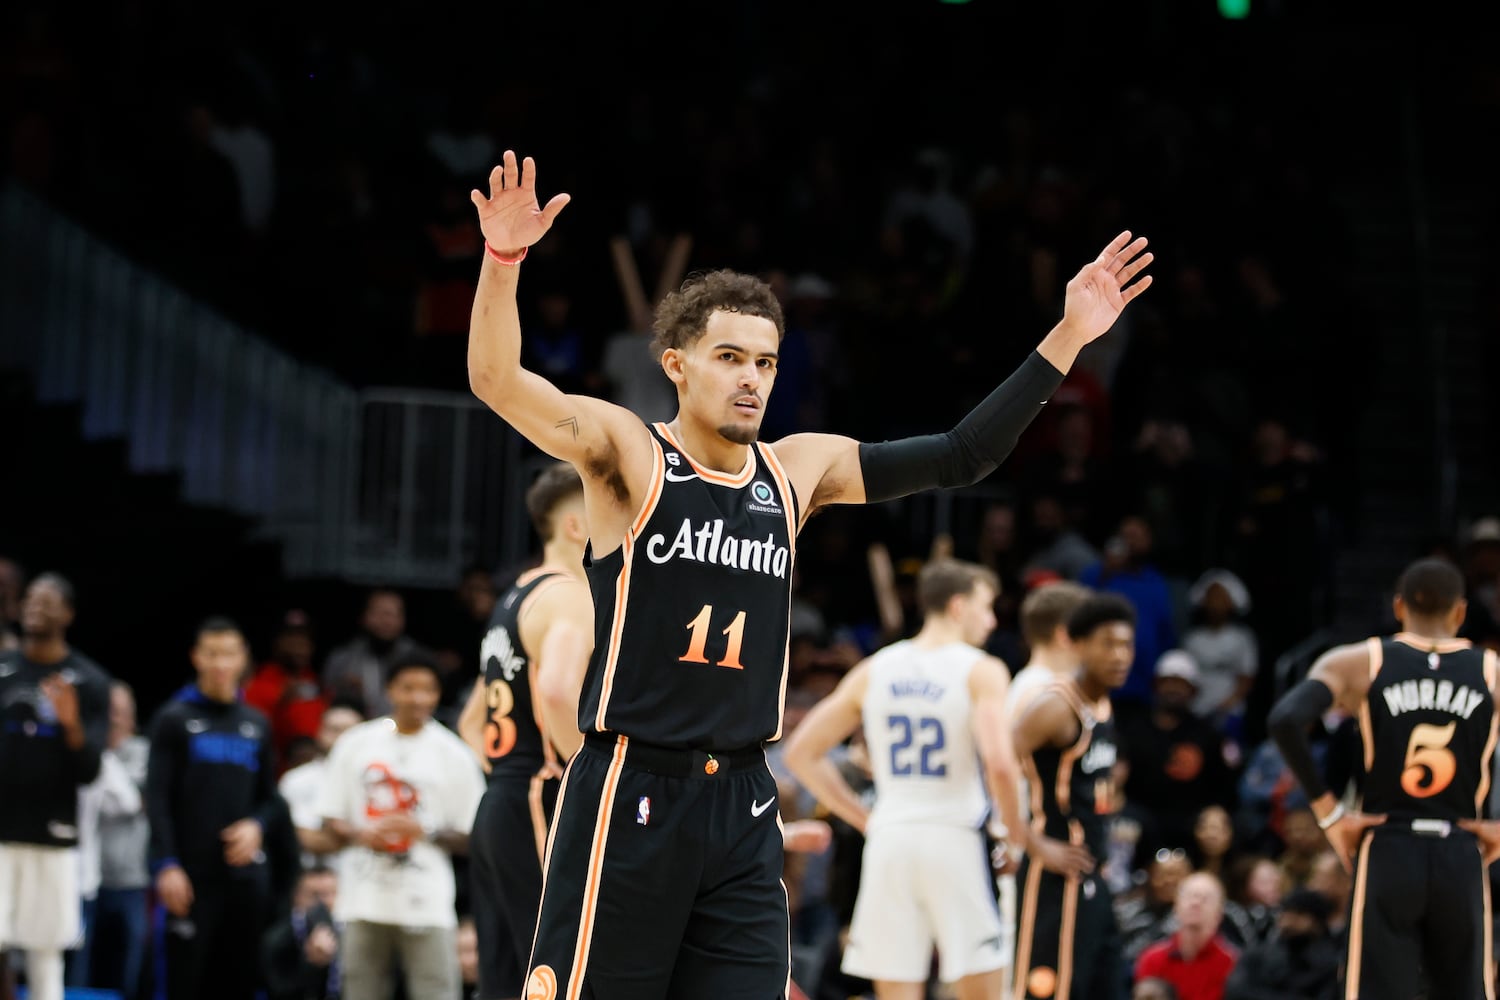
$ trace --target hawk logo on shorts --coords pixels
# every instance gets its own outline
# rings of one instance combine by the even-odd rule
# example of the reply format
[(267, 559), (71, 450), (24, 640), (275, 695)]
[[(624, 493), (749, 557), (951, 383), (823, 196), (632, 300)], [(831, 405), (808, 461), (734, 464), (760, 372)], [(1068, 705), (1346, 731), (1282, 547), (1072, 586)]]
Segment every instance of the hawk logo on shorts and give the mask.
[(548, 965), (542, 965), (535, 968), (531, 973), (526, 985), (526, 1000), (555, 1000), (557, 993), (557, 980), (554, 972)]

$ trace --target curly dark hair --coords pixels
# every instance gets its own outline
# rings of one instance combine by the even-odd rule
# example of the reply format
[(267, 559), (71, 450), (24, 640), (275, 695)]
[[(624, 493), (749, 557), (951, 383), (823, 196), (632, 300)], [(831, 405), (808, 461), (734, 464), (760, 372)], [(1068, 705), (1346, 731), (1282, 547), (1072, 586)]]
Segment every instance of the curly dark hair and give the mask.
[(658, 357), (668, 348), (683, 348), (695, 342), (705, 331), (710, 316), (716, 309), (769, 319), (775, 324), (779, 342), (786, 332), (781, 304), (768, 284), (756, 277), (726, 269), (691, 275), (679, 289), (667, 295), (657, 308), (654, 325), (653, 355)]

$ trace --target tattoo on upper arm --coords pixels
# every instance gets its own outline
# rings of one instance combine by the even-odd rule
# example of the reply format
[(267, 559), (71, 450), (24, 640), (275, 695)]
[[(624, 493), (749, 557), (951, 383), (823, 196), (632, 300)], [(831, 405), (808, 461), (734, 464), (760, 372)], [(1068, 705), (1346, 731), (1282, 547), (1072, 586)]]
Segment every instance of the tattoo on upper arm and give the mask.
[(567, 428), (571, 429), (574, 440), (577, 440), (579, 433), (579, 425), (576, 416), (571, 416), (557, 423), (553, 426), (558, 429)]

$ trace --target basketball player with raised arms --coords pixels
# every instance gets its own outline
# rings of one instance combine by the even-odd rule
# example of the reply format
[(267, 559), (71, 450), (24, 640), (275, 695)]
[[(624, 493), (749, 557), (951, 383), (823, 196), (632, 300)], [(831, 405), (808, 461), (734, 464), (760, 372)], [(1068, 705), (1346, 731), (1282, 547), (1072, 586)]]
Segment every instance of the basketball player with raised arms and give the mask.
[(676, 386), (679, 408), (674, 421), (647, 426), (629, 411), (598, 398), (567, 394), (521, 365), (521, 331), (516, 294), (523, 259), (569, 201), (564, 193), (538, 205), (535, 164), (507, 151), (484, 192), (471, 193), (487, 244), (471, 318), (468, 371), (473, 392), (538, 448), (580, 470), (590, 535), (586, 566), (595, 608), (595, 640), (578, 710), (584, 742), (563, 779), (545, 853), (543, 895), (526, 987), (527, 1000), (767, 999), (788, 992), (790, 946), (775, 784), (763, 748), (781, 736), (793, 560), (798, 529), (822, 506), (885, 501), (928, 489), (971, 485), (997, 468), (1085, 347), (1105, 332), (1150, 282), (1146, 241), (1123, 232), (1068, 282), (1063, 317), (1014, 373), (948, 432), (873, 444), (831, 434), (796, 434), (770, 445), (756, 439), (775, 380), (784, 322), (778, 300), (756, 277), (720, 270), (692, 277), (656, 309), (656, 345), (663, 372)]

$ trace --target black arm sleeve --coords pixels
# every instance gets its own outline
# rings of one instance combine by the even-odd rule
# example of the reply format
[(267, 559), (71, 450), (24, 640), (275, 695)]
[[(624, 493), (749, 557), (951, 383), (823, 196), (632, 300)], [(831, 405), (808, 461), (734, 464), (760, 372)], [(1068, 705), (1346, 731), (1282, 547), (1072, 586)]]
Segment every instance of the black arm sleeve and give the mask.
[(934, 488), (948, 488), (970, 485), (987, 476), (1010, 454), (1022, 433), (1061, 384), (1064, 375), (1034, 350), (1018, 369), (949, 432), (878, 443), (861, 443), (859, 451), (866, 501), (879, 502)]
[(1284, 760), (1311, 801), (1329, 791), (1312, 757), (1308, 729), (1333, 703), (1333, 694), (1320, 680), (1306, 679), (1287, 692), (1273, 708), (1267, 719), (1268, 732), (1278, 747)]

